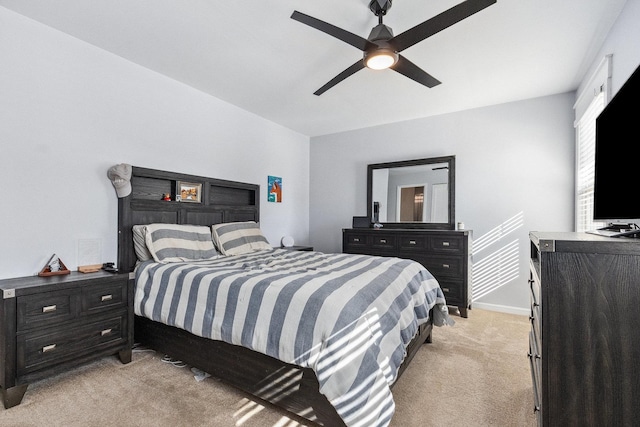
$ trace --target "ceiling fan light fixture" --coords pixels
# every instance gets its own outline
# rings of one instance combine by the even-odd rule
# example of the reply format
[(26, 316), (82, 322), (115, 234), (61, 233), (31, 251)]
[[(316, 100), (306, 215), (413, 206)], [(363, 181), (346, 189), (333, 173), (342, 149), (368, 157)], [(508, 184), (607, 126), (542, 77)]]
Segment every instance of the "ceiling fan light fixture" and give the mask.
[(371, 52), (367, 52), (364, 59), (365, 65), (369, 68), (375, 70), (381, 70), (389, 68), (397, 62), (398, 58), (398, 54), (394, 51), (386, 48), (382, 48)]

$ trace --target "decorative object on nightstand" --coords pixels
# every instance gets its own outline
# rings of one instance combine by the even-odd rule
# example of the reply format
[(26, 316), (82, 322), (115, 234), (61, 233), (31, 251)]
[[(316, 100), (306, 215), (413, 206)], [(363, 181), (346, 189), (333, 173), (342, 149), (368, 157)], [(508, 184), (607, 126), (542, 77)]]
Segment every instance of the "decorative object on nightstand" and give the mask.
[(57, 374), (86, 362), (117, 353), (122, 363), (131, 362), (133, 339), (133, 282), (128, 275), (107, 273), (101, 271), (88, 275), (77, 272), (47, 277), (34, 276), (0, 280), (0, 291), (3, 298), (0, 303), (0, 389), (5, 409), (20, 404), (29, 383)]
[(47, 263), (43, 268), (38, 274), (38, 276), (45, 277), (59, 275), (65, 275), (70, 273), (70, 271), (56, 254), (53, 254)]
[(285, 248), (290, 247), (292, 247), (294, 244), (294, 239), (290, 236), (283, 236), (281, 240), (281, 246)]
[(103, 264), (94, 264), (90, 265), (78, 266), (78, 271), (84, 273), (94, 273), (99, 271), (103, 268)]

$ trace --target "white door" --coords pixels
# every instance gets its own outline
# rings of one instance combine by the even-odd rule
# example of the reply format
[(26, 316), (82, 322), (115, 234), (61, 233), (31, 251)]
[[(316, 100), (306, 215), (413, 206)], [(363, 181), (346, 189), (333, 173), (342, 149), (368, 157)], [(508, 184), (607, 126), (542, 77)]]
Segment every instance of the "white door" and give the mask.
[(441, 184), (434, 184), (432, 187), (431, 214), (431, 222), (438, 223), (448, 223), (448, 184), (443, 183)]

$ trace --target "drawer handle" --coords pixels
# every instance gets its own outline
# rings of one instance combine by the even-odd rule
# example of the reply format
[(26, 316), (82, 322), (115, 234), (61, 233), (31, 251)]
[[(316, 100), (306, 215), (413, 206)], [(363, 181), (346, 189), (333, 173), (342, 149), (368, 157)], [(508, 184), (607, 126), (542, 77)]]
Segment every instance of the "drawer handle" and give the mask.
[(450, 268), (449, 264), (443, 264), (442, 267), (445, 268)]
[(534, 406), (534, 413), (539, 412), (540, 410), (540, 406)]
[(387, 243), (387, 240), (385, 239), (380, 239), (380, 243), (385, 244)]
[(56, 344), (53, 344), (45, 346), (42, 349), (42, 353), (48, 352), (54, 350), (56, 348)]
[(103, 302), (112, 300), (113, 298), (111, 294), (107, 294), (109, 295), (104, 295), (101, 297), (101, 301)]
[(409, 243), (411, 245), (415, 245), (416, 243), (416, 241), (414, 240), (410, 240)]
[(56, 311), (57, 307), (57, 305), (51, 305), (49, 306), (45, 306), (42, 308), (42, 312), (44, 313), (48, 313)]
[(101, 331), (101, 336), (105, 336), (111, 334), (112, 330), (111, 328), (107, 329)]
[(353, 241), (356, 242), (360, 242), (360, 239), (358, 238), (353, 238)]
[(443, 292), (449, 292), (449, 288), (442, 288)]
[(443, 240), (442, 245), (447, 247), (450, 246), (450, 243), (446, 241), (444, 241)]

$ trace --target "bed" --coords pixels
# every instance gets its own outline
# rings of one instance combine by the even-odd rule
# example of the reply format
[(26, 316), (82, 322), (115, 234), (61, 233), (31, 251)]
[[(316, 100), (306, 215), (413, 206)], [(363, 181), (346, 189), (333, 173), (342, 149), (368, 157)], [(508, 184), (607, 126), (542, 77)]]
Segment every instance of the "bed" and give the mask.
[[(390, 389), (423, 343), (431, 341), (432, 326), (450, 323), (442, 292), (432, 275), (416, 262), (406, 260), (358, 255), (292, 251), (271, 248), (259, 229), (259, 189), (257, 185), (134, 167), (131, 179), (132, 193), (118, 201), (118, 265), (120, 270), (130, 272), (135, 284), (135, 341), (204, 371), (250, 394), (260, 402), (276, 405), (301, 422), (329, 426), (387, 426), (395, 409)], [(174, 201), (183, 186), (199, 189), (195, 201)]]

